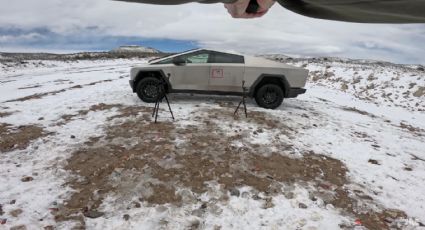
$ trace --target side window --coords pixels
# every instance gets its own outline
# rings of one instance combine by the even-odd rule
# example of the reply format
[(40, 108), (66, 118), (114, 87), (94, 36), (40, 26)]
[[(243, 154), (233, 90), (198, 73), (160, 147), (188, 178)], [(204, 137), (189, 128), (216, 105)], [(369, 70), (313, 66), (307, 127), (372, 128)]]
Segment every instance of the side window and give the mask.
[(209, 57), (210, 55), (207, 53), (198, 53), (196, 54), (195, 54), (187, 56), (186, 61), (186, 63), (192, 63), (197, 64), (208, 63)]
[(172, 58), (168, 58), (168, 59), (163, 60), (159, 62), (153, 64), (172, 64), (172, 60), (174, 60)]
[(244, 64), (244, 57), (239, 55), (229, 54), (225, 53), (215, 52), (212, 54), (211, 63), (235, 63)]

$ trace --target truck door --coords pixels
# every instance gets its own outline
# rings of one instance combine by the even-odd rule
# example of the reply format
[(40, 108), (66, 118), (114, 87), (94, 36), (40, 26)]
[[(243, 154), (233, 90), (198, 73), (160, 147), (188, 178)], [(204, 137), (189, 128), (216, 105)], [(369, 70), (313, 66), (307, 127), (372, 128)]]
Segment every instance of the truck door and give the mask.
[(180, 56), (184, 60), (184, 64), (177, 66), (173, 67), (173, 74), (170, 80), (174, 90), (208, 90), (208, 81), (210, 70), (210, 65), (208, 62), (210, 55), (209, 51), (202, 50), (200, 51), (191, 53)]
[(244, 78), (245, 66), (244, 61), (244, 57), (239, 55), (230, 54), (212, 51), (210, 59), (211, 65), (209, 80), (209, 90), (213, 91), (236, 92), (242, 92), (242, 82)]

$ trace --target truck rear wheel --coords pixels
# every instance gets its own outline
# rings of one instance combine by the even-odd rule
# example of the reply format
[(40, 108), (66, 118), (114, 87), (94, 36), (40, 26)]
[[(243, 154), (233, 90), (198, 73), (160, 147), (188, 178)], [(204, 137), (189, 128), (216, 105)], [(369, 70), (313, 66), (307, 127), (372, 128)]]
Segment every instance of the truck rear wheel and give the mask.
[(282, 88), (278, 85), (274, 84), (265, 84), (258, 89), (255, 95), (255, 99), (258, 105), (261, 107), (268, 109), (274, 109), (278, 107), (282, 104), (284, 97), (284, 92)]
[(159, 95), (159, 88), (160, 80), (156, 78), (152, 77), (147, 77), (140, 80), (140, 81), (137, 85), (136, 90), (138, 97), (143, 101), (147, 103), (152, 103), (156, 102), (157, 98)]

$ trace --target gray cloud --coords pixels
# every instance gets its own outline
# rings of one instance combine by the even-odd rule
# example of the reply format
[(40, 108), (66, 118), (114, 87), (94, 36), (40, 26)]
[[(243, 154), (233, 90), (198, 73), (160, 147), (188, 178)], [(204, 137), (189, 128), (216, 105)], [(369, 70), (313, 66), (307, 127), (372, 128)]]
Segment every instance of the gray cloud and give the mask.
[[(123, 37), (157, 39), (171, 39), (196, 41), (200, 46), (223, 49), (230, 49), (250, 53), (284, 53), (297, 55), (318, 56), (341, 56), (345, 57), (378, 59), (396, 62), (425, 63), (424, 51), (425, 31), (425, 25), (383, 25), (346, 23), (312, 19), (297, 15), (284, 9), (277, 4), (264, 18), (252, 20), (236, 20), (227, 15), (222, 4), (210, 5), (192, 4), (176, 6), (159, 6), (125, 3), (106, 0), (45, 0), (41, 1), (25, 0), (8, 1), (0, 0), (0, 28), (16, 28), (29, 31), (38, 28), (43, 28), (51, 32), (46, 34), (34, 32), (33, 34), (19, 35), (18, 40), (33, 39), (33, 36), (47, 36), (47, 40), (55, 34), (64, 37), (95, 37)], [(13, 39), (14, 34), (0, 33), (0, 43), (4, 49), (11, 44), (6, 41)], [(84, 39), (78, 41), (84, 43)]]

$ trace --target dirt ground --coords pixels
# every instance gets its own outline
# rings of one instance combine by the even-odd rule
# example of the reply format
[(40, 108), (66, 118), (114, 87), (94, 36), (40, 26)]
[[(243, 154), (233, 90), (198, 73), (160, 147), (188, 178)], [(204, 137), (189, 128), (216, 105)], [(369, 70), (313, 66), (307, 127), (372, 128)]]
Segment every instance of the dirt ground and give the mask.
[(26, 149), (31, 142), (32, 141), (44, 136), (48, 135), (44, 130), (44, 129), (38, 126), (30, 125), (15, 127), (11, 126), (10, 124), (0, 123), (0, 137), (1, 135), (0, 144), (0, 152), (6, 152), (11, 151), (17, 149)]
[[(405, 218), (406, 214), (397, 210), (384, 210), (377, 211), (364, 206), (364, 202), (373, 203), (373, 199), (358, 190), (352, 191), (346, 187), (351, 183), (346, 176), (348, 170), (341, 161), (311, 152), (302, 153), (303, 157), (291, 157), (272, 150), (269, 145), (251, 144), (243, 140), (250, 134), (237, 127), (232, 128), (234, 133), (230, 138), (225, 136), (215, 122), (218, 116), (233, 120), (233, 110), (222, 103), (223, 109), (206, 109), (203, 113), (209, 115), (195, 118), (203, 125), (178, 127), (171, 122), (161, 122), (155, 125), (151, 119), (151, 108), (143, 107), (129, 107), (114, 105), (99, 104), (77, 114), (62, 117), (62, 125), (77, 116), (88, 112), (118, 108), (119, 114), (109, 118), (109, 123), (105, 124), (106, 134), (93, 137), (69, 158), (65, 167), (74, 177), (68, 183), (75, 191), (62, 207), (54, 211), (56, 221), (78, 220), (80, 229), (86, 228), (83, 216), (90, 217), (103, 215), (98, 209), (106, 196), (111, 194), (125, 198), (138, 194), (137, 200), (152, 205), (171, 203), (178, 206), (184, 205), (185, 195), (178, 192), (180, 188), (188, 188), (197, 196), (208, 190), (208, 183), (214, 181), (220, 184), (222, 192), (221, 200), (229, 199), (228, 192), (242, 186), (250, 186), (259, 192), (263, 192), (267, 197), (252, 197), (265, 200), (265, 208), (273, 206), (272, 197), (285, 192), (278, 185), (300, 183), (314, 188), (309, 196), (312, 200), (320, 198), (347, 214), (356, 218), (368, 229), (388, 229), (396, 227), (393, 223), (397, 218)], [(265, 129), (273, 129), (291, 138), (298, 132), (288, 127), (284, 123), (274, 119), (267, 114), (259, 112), (251, 112), (247, 122), (256, 124), (258, 129), (248, 131), (258, 135)], [(236, 141), (244, 142), (244, 147), (236, 147), (231, 144)], [(279, 145), (277, 149), (290, 150), (290, 146)], [(291, 193), (284, 193), (290, 200)], [(350, 228), (353, 226), (339, 226), (343, 228)], [(135, 187), (135, 180), (140, 184)], [(141, 205), (137, 203), (128, 205)]]

